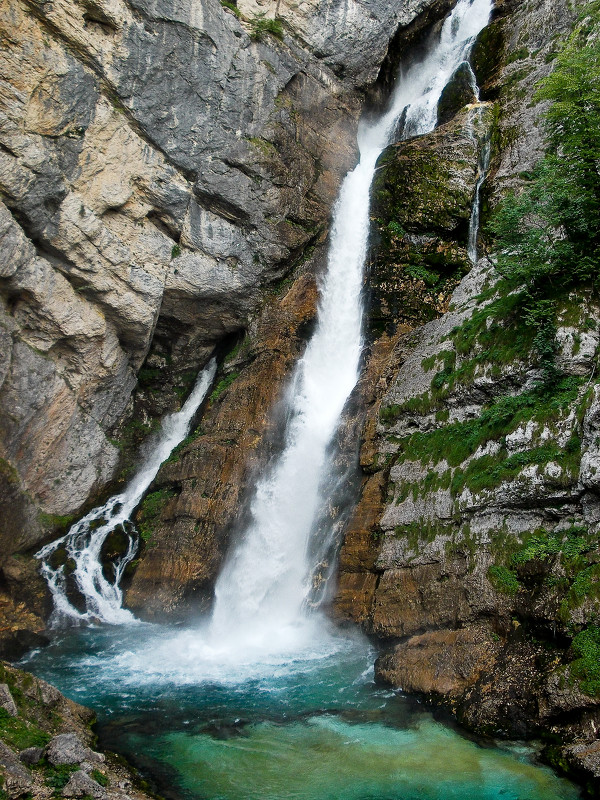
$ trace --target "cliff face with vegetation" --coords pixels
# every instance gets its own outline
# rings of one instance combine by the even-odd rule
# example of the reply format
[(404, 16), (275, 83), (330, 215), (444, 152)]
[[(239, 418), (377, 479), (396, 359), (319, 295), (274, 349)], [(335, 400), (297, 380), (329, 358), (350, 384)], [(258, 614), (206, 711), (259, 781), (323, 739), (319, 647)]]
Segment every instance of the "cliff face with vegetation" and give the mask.
[[(251, 0), (230, 4), (95, 0), (47, 4), (25, 0), (2, 9), (3, 72), (10, 80), (0, 88), (1, 277), (0, 494), (6, 525), (0, 537), (6, 630), (41, 630), (48, 603), (27, 553), (125, 473), (137, 446), (163, 412), (177, 407), (215, 345), (223, 358), (216, 384), (191, 435), (164, 465), (136, 515), (143, 544), (126, 585), (126, 604), (144, 617), (181, 616), (210, 606), (214, 583), (230, 540), (243, 525), (244, 499), (282, 435), (277, 400), (313, 326), (319, 274), (324, 267), (329, 214), (342, 175), (355, 162), (356, 123), (365, 99), (381, 104), (398, 61), (447, 10), (445, 2), (372, 3), (346, 15), (344, 2), (277, 3)], [(559, 222), (548, 196), (588, 196), (565, 188), (564, 177), (547, 159), (541, 173), (534, 167), (552, 147), (551, 93), (541, 97), (536, 83), (557, 69), (557, 54), (578, 24), (576, 51), (596, 41), (567, 2), (498, 2), (491, 23), (475, 43), (470, 62), (481, 92), (476, 99), (469, 71), (461, 67), (444, 95), (435, 132), (389, 146), (380, 159), (373, 191), (372, 232), (366, 291), (368, 353), (339, 438), (339, 464), (353, 470), (361, 443), (353, 513), (335, 521), (343, 536), (332, 614), (375, 635), (386, 651), (377, 662), (378, 679), (446, 705), (467, 726), (494, 736), (546, 735), (548, 757), (586, 779), (600, 775), (599, 577), (600, 390), (597, 383), (600, 307), (591, 266), (556, 242), (569, 242), (574, 221)], [(471, 265), (468, 238), (473, 201), (485, 164), (478, 262)], [(569, 270), (542, 268), (569, 258)], [(525, 193), (498, 210), (513, 190)], [(535, 242), (526, 239), (528, 229), (543, 231)], [(534, 270), (518, 272), (535, 255)]]
[[(387, 148), (374, 188), (374, 242), (371, 267), (373, 330), (385, 330), (390, 355), (370, 396), (361, 449), (362, 491), (341, 552), (335, 611), (339, 619), (354, 620), (388, 646), (376, 664), (377, 679), (447, 706), (466, 727), (493, 735), (544, 738), (547, 758), (585, 778), (593, 794), (600, 774), (600, 747), (596, 735), (600, 719), (600, 633), (598, 435), (599, 393), (597, 371), (600, 312), (597, 281), (597, 91), (586, 87), (598, 65), (594, 18), (576, 23), (569, 8), (555, 3), (507, 8), (482, 35), (472, 57), (485, 105), (470, 105), (424, 139)], [(491, 137), (491, 160), (483, 189), (484, 235), (479, 260), (448, 296), (464, 268), (465, 226), (473, 184), (473, 151), (482, 134)], [(482, 42), (495, 41), (497, 61), (483, 56)], [(558, 60), (555, 52), (577, 26)], [(553, 80), (537, 84), (553, 70)], [(502, 200), (514, 188), (518, 197)]]

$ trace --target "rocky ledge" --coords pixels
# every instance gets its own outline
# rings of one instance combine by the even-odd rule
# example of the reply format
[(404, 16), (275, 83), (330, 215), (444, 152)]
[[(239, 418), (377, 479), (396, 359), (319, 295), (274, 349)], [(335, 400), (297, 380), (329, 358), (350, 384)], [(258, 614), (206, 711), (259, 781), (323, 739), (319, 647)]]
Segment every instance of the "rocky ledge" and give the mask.
[(142, 789), (143, 782), (137, 774), (114, 756), (97, 752), (93, 749), (94, 738), (90, 727), (94, 720), (94, 712), (66, 698), (54, 687), (28, 673), (0, 663), (0, 758), (1, 796), (10, 800), (23, 797), (44, 800), (52, 798), (93, 798), (97, 800), (146, 800), (151, 796)]

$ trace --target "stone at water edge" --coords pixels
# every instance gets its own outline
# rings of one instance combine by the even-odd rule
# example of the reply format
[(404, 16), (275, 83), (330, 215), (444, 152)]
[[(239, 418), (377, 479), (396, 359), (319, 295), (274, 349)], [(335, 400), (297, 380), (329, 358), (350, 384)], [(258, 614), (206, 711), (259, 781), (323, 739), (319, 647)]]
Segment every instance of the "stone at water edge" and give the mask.
[(47, 746), (45, 752), (47, 760), (55, 766), (63, 764), (80, 764), (85, 761), (102, 763), (105, 759), (104, 755), (95, 752), (89, 748), (83, 745), (78, 736), (74, 733), (66, 733), (55, 736)]

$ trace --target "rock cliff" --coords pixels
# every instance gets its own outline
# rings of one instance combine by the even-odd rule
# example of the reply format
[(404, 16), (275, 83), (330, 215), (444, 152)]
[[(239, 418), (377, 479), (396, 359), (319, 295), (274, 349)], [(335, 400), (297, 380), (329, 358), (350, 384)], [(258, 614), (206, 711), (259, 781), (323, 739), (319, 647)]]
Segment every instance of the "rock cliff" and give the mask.
[(392, 10), (385, 4), (312, 3), (302, 7), (204, 2), (127, 2), (120, 0), (45, 2), (25, 1), (4, 5), (0, 13), (0, 186), (1, 296), (0, 441), (0, 502), (4, 522), (0, 560), (9, 584), (5, 602), (14, 609), (20, 570), (11, 558), (58, 534), (130, 464), (136, 447), (164, 412), (177, 407), (213, 348), (257, 323), (270, 292), (323, 241), (339, 181), (356, 160), (356, 125), (366, 90), (375, 79), (391, 38), (400, 30), (416, 31), (444, 9), (444, 2), (407, 2)]
[[(491, 140), (491, 159), (482, 197), (485, 216), (510, 189), (520, 188), (543, 153), (542, 116), (547, 106), (536, 97), (536, 84), (551, 68), (557, 43), (574, 25), (568, 7), (556, 3), (502, 7), (474, 48), (472, 63), (481, 87), (481, 103), (467, 105), (428, 136), (387, 148), (374, 189), (374, 236), (371, 259), (371, 330), (380, 337), (373, 354), (380, 361), (383, 347), (389, 352), (363, 396), (367, 405), (360, 454), (363, 486), (342, 547), (334, 612), (339, 620), (353, 620), (388, 646), (376, 664), (376, 679), (448, 707), (466, 727), (495, 736), (543, 736), (551, 762), (580, 776), (596, 797), (600, 767), (597, 755), (600, 693), (596, 680), (598, 596), (597, 376), (600, 311), (596, 292), (586, 284), (555, 297), (557, 314), (555, 367), (558, 378), (547, 386), (533, 340), (535, 331), (525, 323), (513, 290), (507, 290), (484, 239), (477, 264), (465, 275), (469, 199), (474, 193), (477, 141)], [(494, 56), (483, 46), (494, 41)]]
[[(0, 538), (7, 628), (41, 630), (47, 608), (28, 561), (20, 557), (104, 491), (158, 414), (175, 407), (216, 345), (223, 358), (217, 383), (192, 434), (164, 465), (136, 517), (144, 544), (127, 580), (126, 604), (149, 619), (209, 608), (216, 576), (230, 540), (243, 525), (243, 499), (282, 434), (276, 401), (312, 327), (331, 207), (342, 175), (354, 163), (356, 124), (365, 99), (381, 104), (398, 60), (448, 5), (442, 2), (364, 3), (239, 0), (239, 4), (150, 0), (21, 1), (2, 9), (2, 73), (9, 80), (0, 86), (0, 216), (3, 365), (0, 370), (0, 495), (6, 523)], [(600, 720), (597, 654), (599, 487), (597, 352), (600, 302), (587, 285), (560, 297), (556, 337), (561, 378), (551, 392), (540, 390), (541, 368), (511, 292), (503, 290), (485, 231), (474, 267), (469, 256), (471, 214), (488, 147), (491, 151), (480, 199), (483, 221), (508, 190), (520, 188), (543, 153), (543, 103), (536, 99), (536, 83), (551, 71), (557, 48), (573, 28), (575, 13), (566, 2), (498, 2), (493, 19), (445, 92), (435, 132), (389, 146), (377, 167), (367, 285), (369, 350), (338, 441), (340, 469), (359, 467), (353, 512), (337, 522), (343, 537), (332, 614), (361, 626), (385, 648), (377, 664), (378, 679), (449, 707), (466, 726), (491, 735), (547, 737), (547, 757), (592, 782), (600, 773), (596, 733)], [(29, 620), (18, 616), (25, 583)], [(471, 69), (481, 90), (475, 98)]]

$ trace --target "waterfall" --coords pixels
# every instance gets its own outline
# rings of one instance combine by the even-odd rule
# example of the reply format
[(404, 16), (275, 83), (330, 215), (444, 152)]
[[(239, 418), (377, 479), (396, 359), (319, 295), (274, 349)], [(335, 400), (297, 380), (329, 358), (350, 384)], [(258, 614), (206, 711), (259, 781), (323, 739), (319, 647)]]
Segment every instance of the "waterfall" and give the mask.
[[(163, 421), (160, 432), (147, 459), (136, 473), (123, 492), (110, 498), (103, 506), (94, 509), (70, 528), (66, 535), (42, 548), (36, 555), (42, 562), (41, 570), (48, 583), (54, 603), (53, 624), (69, 621), (75, 623), (98, 621), (115, 624), (133, 622), (136, 618), (127, 610), (122, 608), (122, 593), (119, 585), (124, 569), (136, 553), (138, 540), (130, 518), (164, 462), (173, 450), (186, 436), (195, 413), (204, 399), (213, 381), (216, 371), (216, 361), (214, 357), (199, 374), (193, 389), (180, 411), (166, 416)], [(101, 560), (101, 550), (106, 539), (114, 530), (120, 530), (128, 539), (127, 551), (116, 565), (113, 580), (106, 579)], [(85, 603), (85, 610), (80, 611), (70, 602), (64, 563), (57, 566), (52, 566), (52, 556), (60, 548), (64, 548), (67, 562), (73, 567), (71, 575)]]
[(304, 603), (309, 591), (311, 567), (308, 557), (310, 535), (321, 503), (321, 485), (332, 468), (329, 449), (347, 399), (357, 380), (362, 346), (362, 285), (369, 227), (369, 194), (378, 156), (388, 142), (402, 115), (404, 137), (423, 134), (434, 128), (440, 94), (458, 65), (466, 58), (474, 38), (486, 24), (491, 10), (490, 0), (459, 0), (424, 59), (406, 69), (398, 80), (388, 109), (377, 121), (359, 126), (360, 163), (344, 180), (334, 212), (327, 270), (321, 283), (316, 329), (296, 369), (286, 396), (288, 422), (283, 450), (258, 484), (250, 507), (251, 521), (239, 544), (234, 547), (218, 580), (210, 633), (213, 641), (230, 641), (237, 646), (275, 648), (291, 641), (302, 624)]
[(478, 238), (480, 219), (480, 191), (486, 176), (490, 158), (491, 148), (491, 142), (488, 136), (482, 145), (478, 161), (478, 168), (476, 186), (469, 224), (467, 250), (470, 261), (474, 264), (477, 262), (478, 254), (477, 242)]

